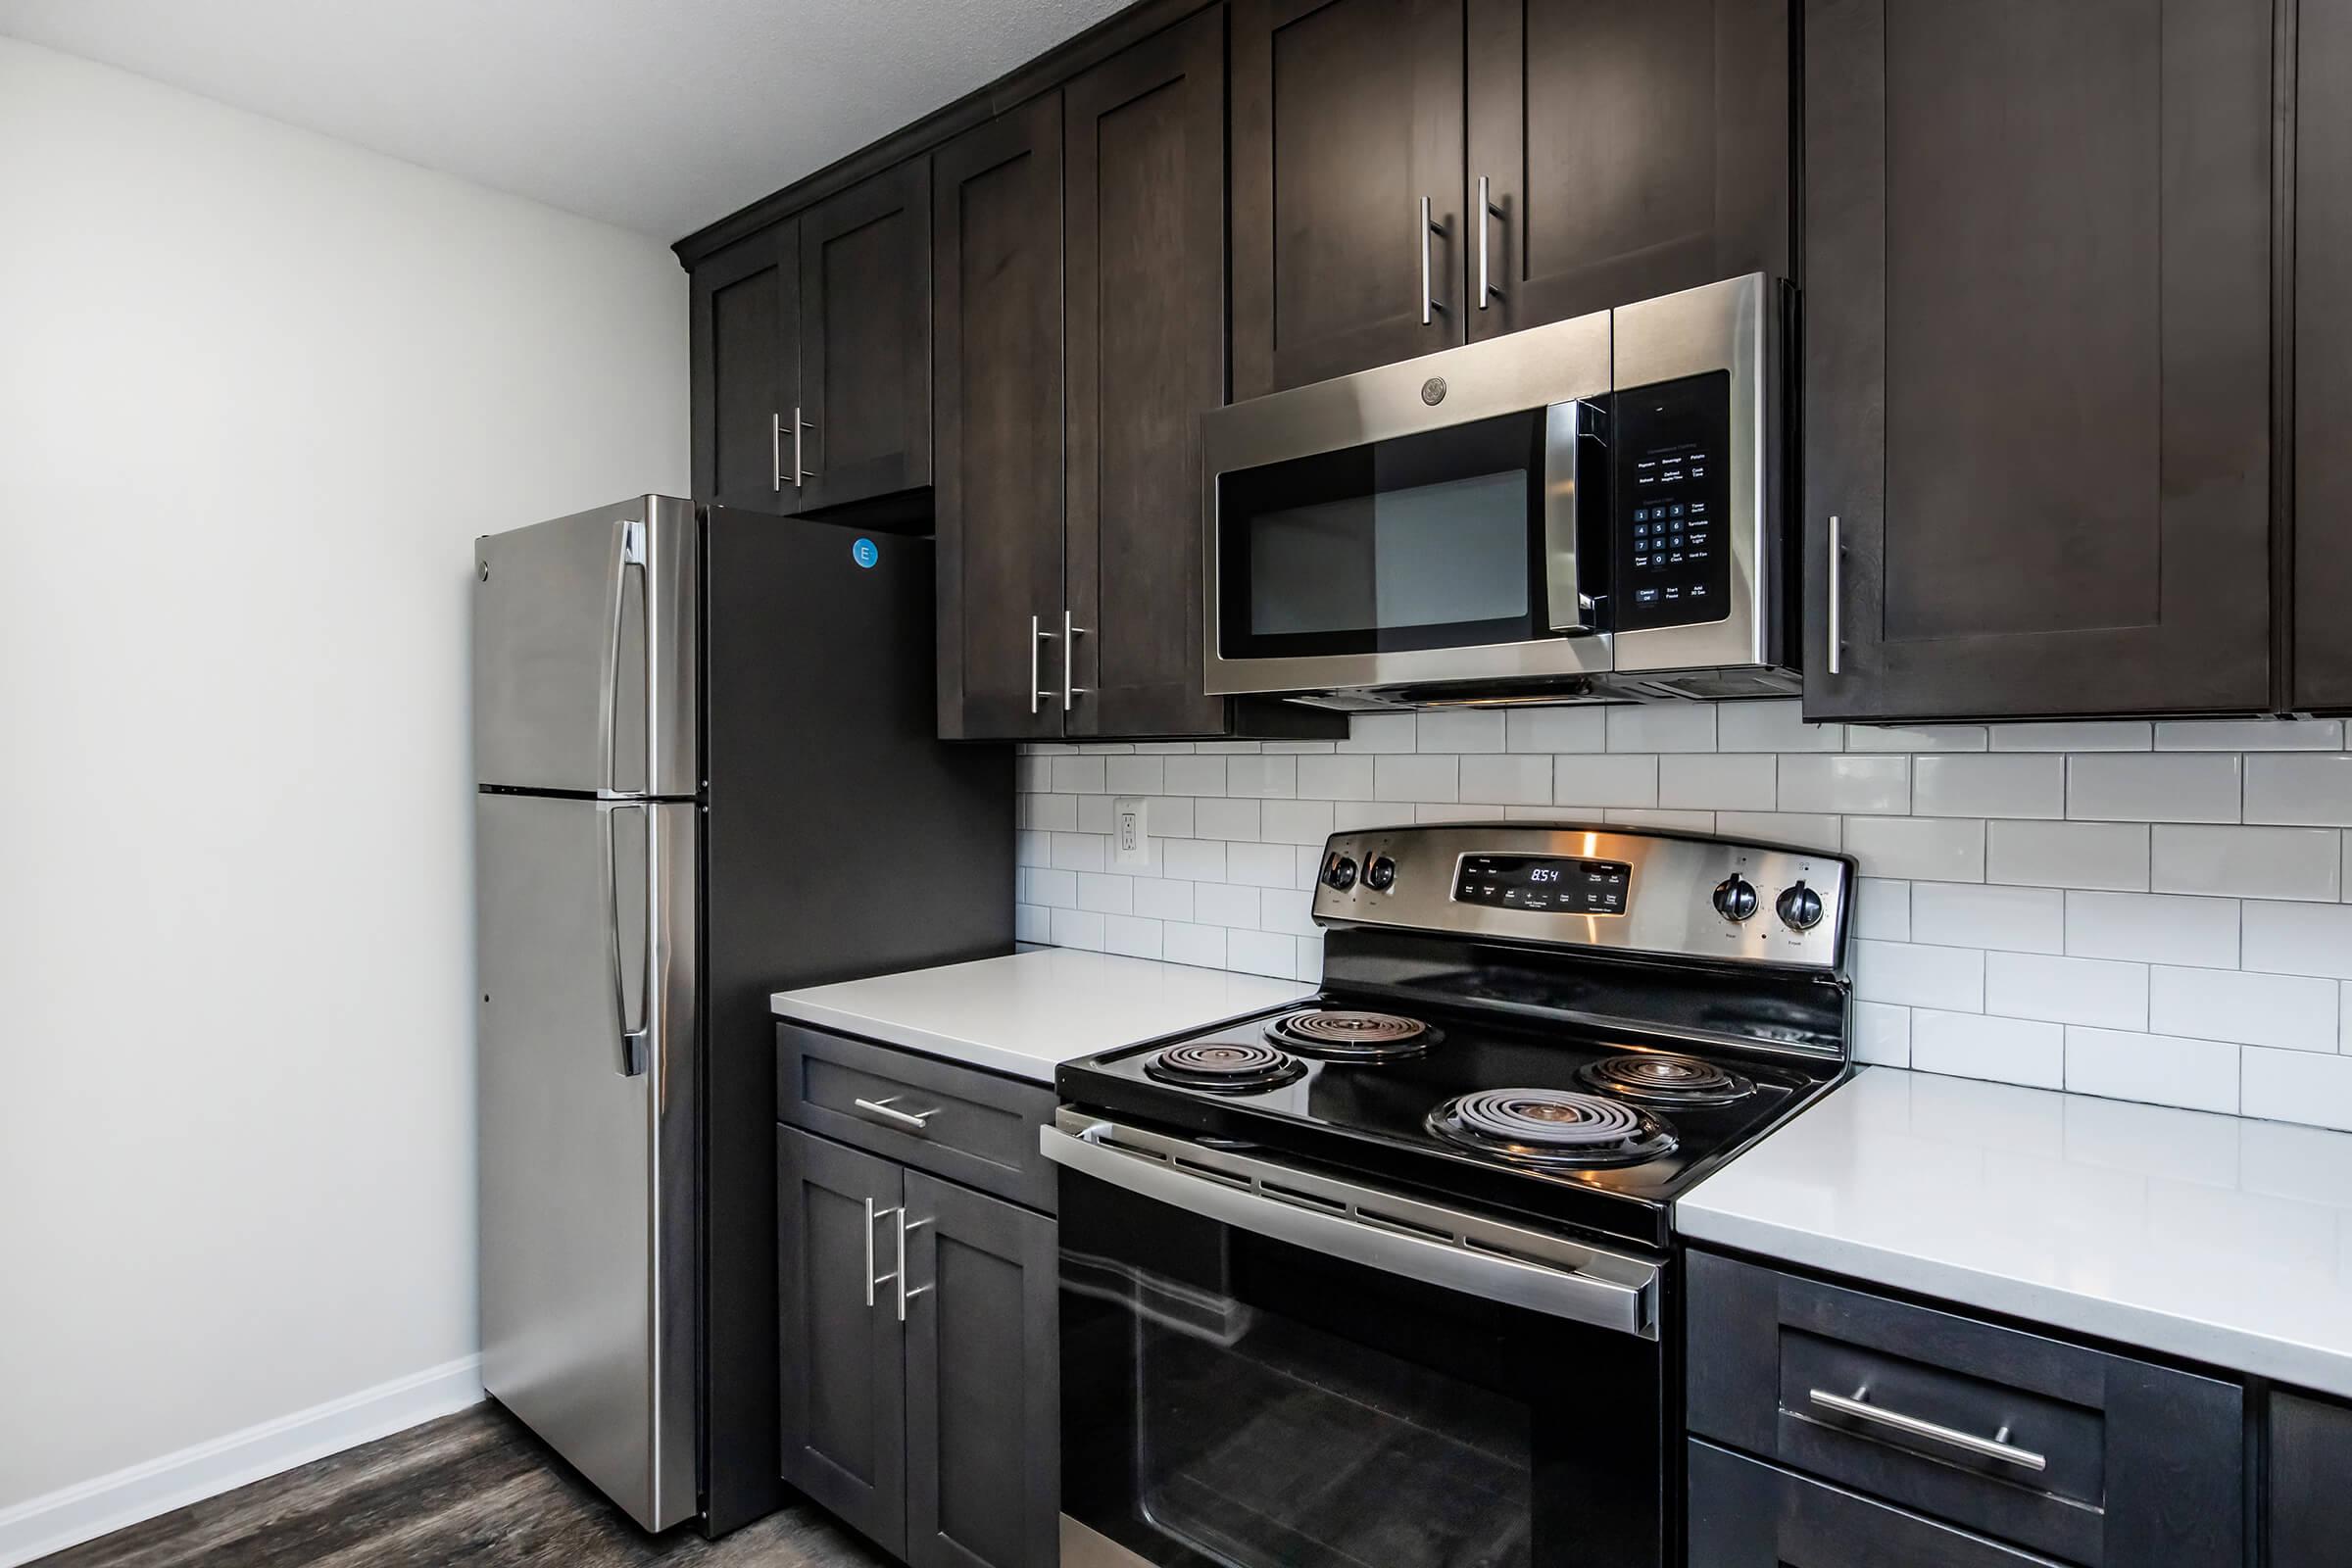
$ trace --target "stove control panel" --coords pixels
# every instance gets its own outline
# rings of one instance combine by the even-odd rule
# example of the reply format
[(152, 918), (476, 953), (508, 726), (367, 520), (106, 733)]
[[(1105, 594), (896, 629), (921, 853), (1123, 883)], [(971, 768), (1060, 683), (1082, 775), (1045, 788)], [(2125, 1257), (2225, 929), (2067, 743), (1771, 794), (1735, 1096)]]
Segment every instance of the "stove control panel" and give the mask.
[(1497, 938), (1517, 942), (1810, 968), (1845, 974), (1855, 861), (1838, 853), (1615, 827), (1512, 822), (1489, 824), (1405, 825), (1336, 833), (1329, 839), (1313, 905), (1314, 919), (1324, 927), (1380, 926)]

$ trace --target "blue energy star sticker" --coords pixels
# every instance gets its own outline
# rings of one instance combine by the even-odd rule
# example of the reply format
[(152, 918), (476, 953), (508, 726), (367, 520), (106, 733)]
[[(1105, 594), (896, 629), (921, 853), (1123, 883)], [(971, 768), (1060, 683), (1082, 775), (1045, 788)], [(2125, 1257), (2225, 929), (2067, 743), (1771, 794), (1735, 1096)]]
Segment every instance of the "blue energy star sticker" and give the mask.
[(870, 538), (860, 537), (852, 546), (852, 558), (860, 568), (871, 568), (877, 564), (879, 556), (878, 548)]

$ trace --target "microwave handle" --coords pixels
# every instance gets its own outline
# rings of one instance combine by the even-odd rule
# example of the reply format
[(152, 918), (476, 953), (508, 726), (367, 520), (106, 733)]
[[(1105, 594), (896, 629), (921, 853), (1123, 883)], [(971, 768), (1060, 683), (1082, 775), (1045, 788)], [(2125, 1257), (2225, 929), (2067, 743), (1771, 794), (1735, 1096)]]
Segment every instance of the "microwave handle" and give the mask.
[(1546, 410), (1542, 507), (1542, 525), (1548, 625), (1553, 631), (1573, 633), (1594, 629), (1594, 600), (1583, 590), (1579, 553), (1579, 485), (1582, 443), (1580, 433), (1582, 399), (1552, 404)]

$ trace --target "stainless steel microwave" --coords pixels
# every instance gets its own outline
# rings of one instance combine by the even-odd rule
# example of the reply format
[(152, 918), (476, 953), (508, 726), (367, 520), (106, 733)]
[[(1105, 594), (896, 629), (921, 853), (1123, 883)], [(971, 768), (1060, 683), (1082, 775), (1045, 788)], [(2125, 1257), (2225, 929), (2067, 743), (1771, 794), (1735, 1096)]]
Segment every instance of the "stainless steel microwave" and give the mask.
[(1270, 694), (1336, 709), (1773, 695), (1796, 691), (1795, 553), (1784, 538), (1784, 358), (1790, 291), (1761, 274), (1752, 274), (1225, 407), (1202, 416), (1205, 687), (1210, 694)]

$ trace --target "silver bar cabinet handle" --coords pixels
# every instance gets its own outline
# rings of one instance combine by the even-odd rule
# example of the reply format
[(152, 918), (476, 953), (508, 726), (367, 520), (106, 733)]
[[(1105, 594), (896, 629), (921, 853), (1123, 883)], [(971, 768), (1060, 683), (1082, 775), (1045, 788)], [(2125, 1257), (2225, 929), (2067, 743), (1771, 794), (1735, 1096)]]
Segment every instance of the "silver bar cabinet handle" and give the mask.
[(869, 1308), (875, 1305), (875, 1268), (874, 1228), (878, 1215), (874, 1199), (869, 1195), (863, 1200), (864, 1224), (864, 1305)]
[(909, 1221), (903, 1206), (896, 1211), (898, 1220), (896, 1276), (898, 1288), (897, 1320), (902, 1324), (906, 1321), (908, 1300), (933, 1289), (930, 1285), (910, 1289), (907, 1283), (906, 1238), (909, 1231), (931, 1224), (929, 1220)]
[(1040, 617), (1034, 614), (1031, 618), (1030, 651), (1030, 711), (1034, 715), (1041, 711), (1041, 702), (1053, 696), (1052, 692), (1041, 686), (1040, 645), (1042, 641), (1053, 640), (1056, 634), (1044, 628)]
[(771, 490), (780, 494), (783, 484), (782, 451), (783, 429), (783, 416), (779, 413), (771, 413)]
[(1828, 628), (1828, 673), (1835, 675), (1841, 673), (1842, 622), (1842, 569), (1843, 554), (1840, 517), (1834, 514), (1829, 517)]
[(904, 1249), (903, 1238), (900, 1247), (900, 1269), (898, 1273), (877, 1276), (874, 1272), (874, 1258), (873, 1230), (875, 1221), (898, 1216), (903, 1220), (904, 1205), (879, 1210), (869, 1196), (865, 1200), (866, 1230), (865, 1305), (870, 1308), (876, 1305), (876, 1289), (899, 1278), (903, 1284)]
[(805, 468), (804, 432), (813, 428), (812, 423), (805, 419), (803, 407), (796, 405), (793, 414), (793, 488), (799, 489), (808, 477), (813, 476)]
[(1433, 313), (1445, 310), (1444, 303), (1434, 298), (1432, 292), (1432, 267), (1430, 240), (1432, 234), (1443, 236), (1445, 229), (1433, 217), (1432, 199), (1425, 195), (1419, 199), (1420, 301), (1420, 318), (1423, 325), (1432, 324)]
[(1478, 177), (1477, 202), (1479, 211), (1478, 274), (1478, 310), (1488, 310), (1491, 299), (1501, 297), (1503, 291), (1492, 283), (1490, 262), (1491, 220), (1499, 220), (1504, 217), (1502, 210), (1492, 201), (1490, 193), (1490, 177), (1482, 174)]
[(1065, 609), (1062, 615), (1062, 633), (1063, 672), (1061, 706), (1065, 713), (1073, 709), (1075, 696), (1084, 694), (1085, 689), (1073, 686), (1075, 638), (1086, 633), (1087, 629), (1075, 625), (1073, 613)]
[(2035, 1473), (2046, 1470), (2046, 1456), (2006, 1443), (2011, 1428), (2005, 1426), (1990, 1440), (1866, 1402), (1867, 1386), (1848, 1396), (1818, 1389), (1809, 1390), (1808, 1398), (1813, 1405), (1838, 1414), (1873, 1423), (1921, 1439), (1939, 1443), (1978, 1456), (2012, 1464)]
[(861, 1098), (853, 1099), (853, 1104), (861, 1111), (919, 1132), (927, 1130), (927, 1120), (939, 1113), (938, 1107), (918, 1113), (911, 1113), (895, 1108), (896, 1096), (880, 1101), (871, 1101)]

